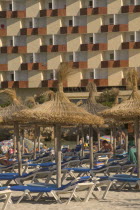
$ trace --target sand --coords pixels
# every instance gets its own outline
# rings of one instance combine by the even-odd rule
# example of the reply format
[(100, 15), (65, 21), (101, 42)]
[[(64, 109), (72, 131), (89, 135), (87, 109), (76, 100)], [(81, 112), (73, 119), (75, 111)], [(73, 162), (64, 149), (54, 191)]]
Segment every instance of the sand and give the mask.
[[(140, 209), (140, 192), (136, 191), (124, 191), (120, 192), (114, 191), (110, 191), (107, 196), (106, 200), (102, 201), (98, 201), (94, 199), (95, 198), (91, 199), (87, 203), (81, 202), (76, 202), (73, 200), (69, 203), (71, 204), (66, 205), (65, 198), (63, 201), (65, 202), (62, 204), (57, 204), (53, 199), (47, 198), (46, 197), (38, 201), (39, 202), (31, 201), (25, 199), (18, 204), (12, 204), (8, 203), (7, 210), (45, 210), (43, 209), (52, 210), (79, 210), (77, 209), (84, 210), (129, 210)], [(13, 192), (14, 200), (14, 202), (21, 193), (17, 192)], [(101, 196), (101, 192), (96, 192), (96, 195)], [(2, 207), (3, 203), (4, 202), (0, 202), (0, 208)], [(64, 197), (68, 198), (68, 194)], [(81, 196), (85, 195), (82, 192)]]

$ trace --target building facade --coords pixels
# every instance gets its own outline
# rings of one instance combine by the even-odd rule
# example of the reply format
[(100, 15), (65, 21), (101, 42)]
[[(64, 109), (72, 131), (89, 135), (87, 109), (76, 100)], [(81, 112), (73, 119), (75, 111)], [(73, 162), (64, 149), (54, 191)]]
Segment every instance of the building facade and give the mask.
[(99, 90), (110, 87), (117, 87), (124, 90), (126, 85), (125, 76), (129, 68), (136, 68), (139, 72), (140, 64), (140, 0), (0, 0), (0, 88), (17, 88), (21, 89), (40, 88), (46, 87), (55, 88), (57, 84), (56, 77), (56, 70), (61, 62), (68, 62), (70, 67), (76, 68), (76, 73), (70, 76), (64, 86), (67, 91), (84, 91), (88, 82), (93, 80), (96, 84)]

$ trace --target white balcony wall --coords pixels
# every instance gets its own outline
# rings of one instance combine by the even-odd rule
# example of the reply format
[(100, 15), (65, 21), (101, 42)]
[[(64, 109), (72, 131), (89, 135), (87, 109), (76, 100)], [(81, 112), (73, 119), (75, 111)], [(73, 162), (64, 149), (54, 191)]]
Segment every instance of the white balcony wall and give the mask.
[(95, 79), (107, 79), (108, 77), (108, 69), (94, 69)]
[(118, 24), (128, 24), (128, 14), (119, 14), (118, 17)]
[(75, 52), (75, 62), (86, 61), (87, 61), (87, 52)]
[(52, 0), (53, 4), (53, 8), (56, 9), (60, 9), (65, 8), (66, 4), (66, 0)]
[(85, 16), (77, 17), (79, 16), (75, 17), (74, 18), (74, 25), (77, 26), (86, 26), (87, 24), (87, 17)]
[(27, 81), (28, 79), (28, 71), (15, 71), (14, 73), (15, 77), (15, 81)]
[(44, 65), (48, 64), (47, 63), (47, 54), (45, 53), (41, 53), (37, 55), (39, 55), (39, 62)]
[(119, 55), (119, 59), (122, 60), (128, 60), (128, 50), (124, 50), (122, 51), (118, 51)]
[(107, 34), (105, 33), (101, 33), (103, 34), (99, 33), (101, 34), (96, 33), (98, 34), (93, 34), (95, 35), (96, 43), (107, 43)]
[(37, 20), (37, 25), (38, 23), (37, 27), (42, 28), (48, 27), (47, 26), (47, 18), (45, 17), (41, 17), (43, 18), (36, 18)]

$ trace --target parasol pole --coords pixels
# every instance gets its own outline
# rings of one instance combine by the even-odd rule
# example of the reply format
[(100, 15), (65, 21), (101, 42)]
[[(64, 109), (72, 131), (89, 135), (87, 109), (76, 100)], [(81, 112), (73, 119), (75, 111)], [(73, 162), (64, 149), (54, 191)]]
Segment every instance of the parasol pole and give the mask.
[(100, 131), (98, 126), (97, 129), (97, 133), (98, 145), (98, 151), (100, 151), (101, 147), (100, 135)]
[(79, 131), (79, 127), (77, 127), (77, 137), (76, 140), (78, 146), (79, 144), (79, 137), (80, 139)]
[(14, 126), (14, 132), (13, 143), (14, 153), (14, 157), (16, 153), (17, 143), (16, 138), (16, 134), (15, 123)]
[(84, 128), (82, 124), (82, 157), (84, 157)]
[(56, 161), (57, 169), (57, 187), (61, 187), (61, 127), (60, 125), (56, 125), (55, 128), (55, 133), (56, 147), (57, 145), (56, 152), (56, 159), (57, 163)]
[(20, 131), (21, 135), (22, 141), (22, 151), (21, 149), (22, 156), (24, 153), (24, 129), (21, 129), (21, 133)]
[(89, 131), (89, 139), (90, 153), (90, 169), (93, 169), (93, 163), (94, 159), (93, 154), (93, 129), (91, 125), (90, 124)]
[(40, 127), (37, 128), (37, 132), (38, 144), (38, 151), (40, 154)]
[(112, 146), (113, 143), (113, 130), (111, 126), (110, 133), (110, 142)]
[(134, 124), (134, 137), (135, 147), (136, 145), (137, 140), (136, 129), (136, 121)]
[(113, 153), (115, 157), (116, 151), (116, 130), (114, 126), (113, 129)]
[(37, 136), (37, 129), (38, 129), (37, 125), (35, 125), (34, 136), (34, 159), (36, 159), (36, 150)]
[(125, 151), (128, 152), (128, 130), (126, 130), (125, 135), (126, 133), (125, 144)]
[(18, 122), (14, 122), (15, 133), (17, 142), (17, 148), (18, 162), (18, 172), (21, 177), (22, 174), (22, 166), (21, 151), (20, 139), (19, 132), (19, 126)]
[(137, 160), (138, 174), (138, 178), (140, 178), (140, 140), (139, 127), (139, 118), (137, 118), (135, 126), (136, 126), (136, 133), (137, 143), (136, 141), (137, 145), (136, 148), (137, 146)]

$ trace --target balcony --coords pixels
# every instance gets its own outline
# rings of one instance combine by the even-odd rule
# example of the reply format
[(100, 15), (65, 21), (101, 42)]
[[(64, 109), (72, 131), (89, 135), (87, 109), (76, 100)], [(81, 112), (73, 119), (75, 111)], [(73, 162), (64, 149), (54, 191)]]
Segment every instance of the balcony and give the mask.
[(28, 81), (4, 81), (2, 82), (1, 83), (1, 88), (28, 88)]
[(58, 16), (66, 16), (66, 9), (64, 8), (62, 9), (52, 9), (54, 10), (50, 9), (44, 10), (40, 10), (40, 17), (45, 17), (45, 16), (49, 17)]
[(70, 26), (66, 27), (61, 27), (60, 30), (60, 34), (68, 34), (77, 33), (81, 33), (82, 34), (87, 33), (87, 26)]
[(6, 54), (15, 53), (27, 53), (27, 47), (25, 46), (13, 46), (15, 47), (11, 46), (3, 46), (5, 47), (1, 47), (1, 53), (8, 53)]
[(26, 11), (0, 11), (0, 18), (25, 18), (26, 16)]
[(28, 71), (33, 70), (47, 70), (47, 65), (43, 65), (42, 63), (22, 63), (21, 66), (21, 70), (30, 70)]
[(128, 67), (129, 65), (129, 61), (127, 60), (110, 60), (108, 61), (101, 61), (101, 68), (108, 68), (123, 67)]
[(128, 24), (121, 24), (117, 25), (102, 25), (101, 28), (101, 32), (118, 32), (121, 31), (119, 32), (124, 31), (128, 31)]
[(107, 43), (100, 43), (96, 44), (81, 44), (80, 49), (82, 51), (94, 51), (103, 50), (107, 50)]
[(45, 28), (24, 28), (20, 29), (20, 34), (23, 35), (46, 35), (47, 33), (47, 29)]
[(108, 79), (82, 79), (81, 82), (81, 87), (87, 87), (88, 83), (90, 82), (94, 82), (98, 88), (99, 87), (108, 86)]
[(0, 71), (8, 71), (8, 64), (0, 64)]
[(7, 29), (0, 29), (0, 36), (7, 36)]
[(69, 67), (71, 68), (75, 68), (82, 69), (87, 68), (88, 65), (86, 61), (84, 62), (80, 62), (82, 61), (78, 62), (68, 62)]
[(140, 49), (140, 42), (123, 42), (122, 45), (122, 49)]
[[(57, 80), (43, 80), (42, 83), (42, 87), (55, 88), (57, 88), (58, 82)], [(64, 87), (67, 87), (67, 82), (66, 80), (63, 84)]]
[(107, 14), (107, 7), (98, 7), (96, 8), (81, 8), (80, 11), (80, 15), (98, 15), (99, 14), (100, 15)]
[(40, 52), (67, 52), (67, 45), (50, 45), (46, 46), (48, 45), (42, 45), (44, 46), (40, 46)]
[(140, 12), (140, 5), (125, 5), (127, 6), (122, 6), (121, 8), (121, 12), (124, 13), (133, 13)]

